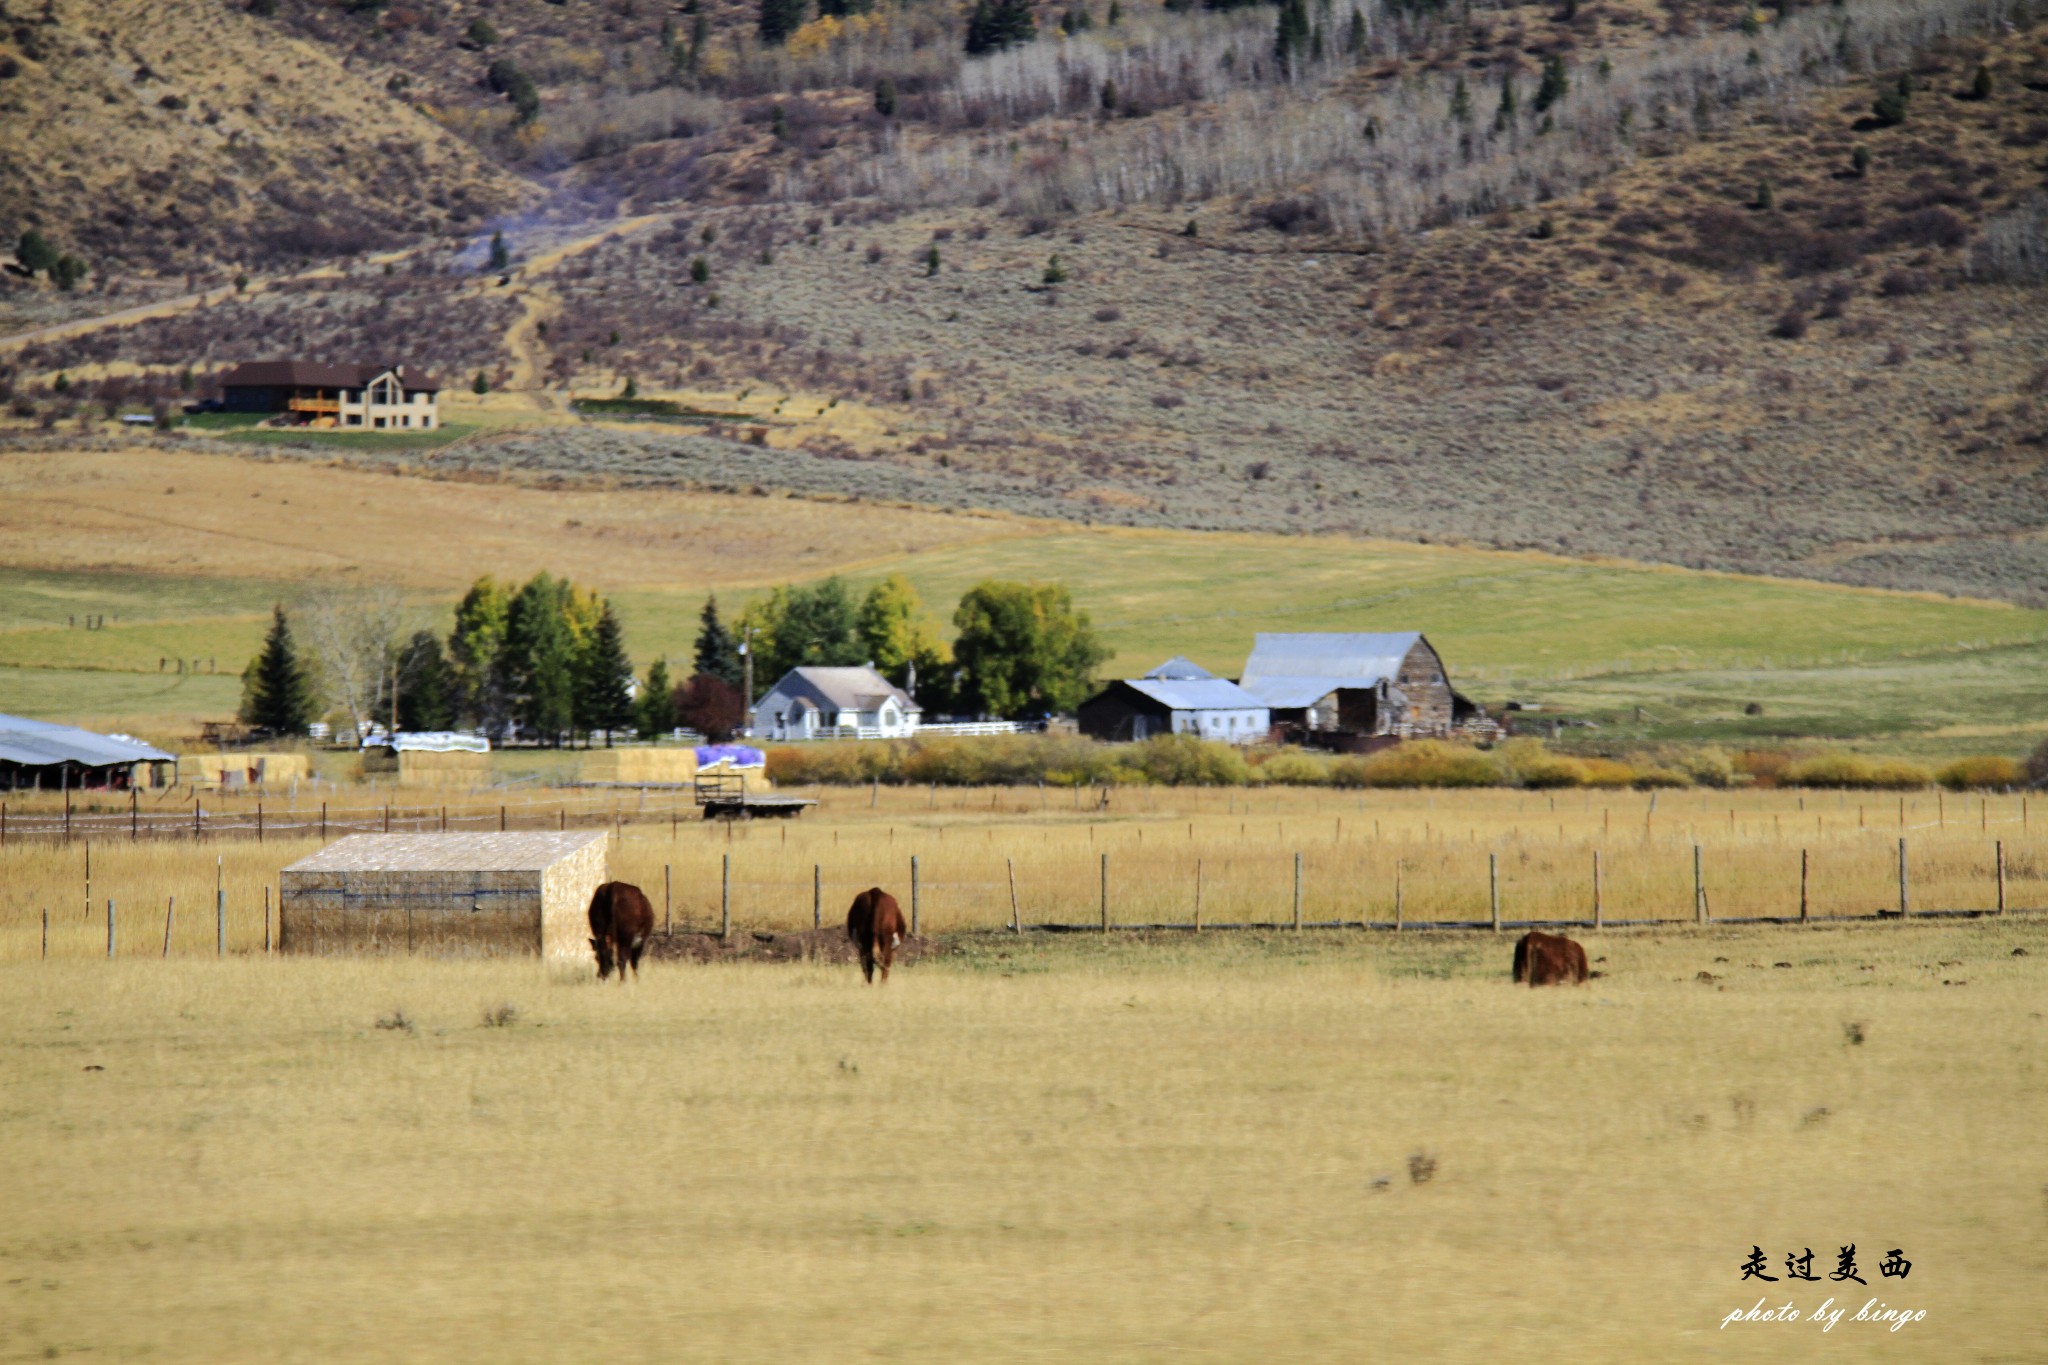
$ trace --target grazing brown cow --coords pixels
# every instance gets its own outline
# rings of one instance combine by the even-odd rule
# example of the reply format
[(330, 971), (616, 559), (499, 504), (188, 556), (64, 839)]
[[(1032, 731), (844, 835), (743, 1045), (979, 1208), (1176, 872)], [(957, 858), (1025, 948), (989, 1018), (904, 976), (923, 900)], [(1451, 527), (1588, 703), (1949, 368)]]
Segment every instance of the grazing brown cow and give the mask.
[(1587, 981), (1589, 973), (1586, 955), (1581, 945), (1566, 937), (1530, 931), (1517, 942), (1514, 955), (1513, 978), (1515, 982), (1538, 986), (1554, 984), (1577, 984)]
[(590, 942), (596, 954), (601, 981), (609, 976), (615, 967), (623, 985), (629, 964), (637, 980), (638, 966), (652, 931), (654, 919), (650, 902), (637, 886), (621, 882), (608, 882), (599, 886), (593, 896), (588, 914), (592, 935)]
[(855, 897), (847, 918), (847, 933), (858, 949), (865, 980), (872, 984), (878, 960), (883, 984), (887, 982), (896, 949), (906, 931), (904, 916), (895, 898), (879, 888), (871, 888)]

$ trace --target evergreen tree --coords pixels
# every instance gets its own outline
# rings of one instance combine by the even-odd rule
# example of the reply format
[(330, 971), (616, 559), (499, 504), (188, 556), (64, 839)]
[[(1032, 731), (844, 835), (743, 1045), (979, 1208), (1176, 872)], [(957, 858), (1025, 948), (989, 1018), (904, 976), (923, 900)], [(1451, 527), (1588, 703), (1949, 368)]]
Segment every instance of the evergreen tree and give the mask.
[(1288, 73), (1308, 54), (1311, 38), (1311, 27), (1305, 0), (1282, 0), (1276, 24), (1274, 47), (1275, 59), (1283, 73)]
[(22, 234), (16, 247), (16, 258), (21, 267), (32, 275), (46, 271), (54, 266), (58, 258), (58, 253), (42, 235), (39, 231), (32, 228)]
[(898, 104), (897, 87), (891, 78), (884, 76), (878, 80), (874, 94), (874, 107), (878, 115), (884, 118), (892, 118), (896, 115)]
[(1345, 46), (1346, 54), (1355, 60), (1365, 55), (1369, 37), (1367, 22), (1362, 12), (1355, 7), (1351, 12), (1347, 33)]
[(1563, 56), (1554, 55), (1546, 59), (1538, 89), (1532, 103), (1533, 109), (1539, 113), (1545, 112), (1562, 100), (1569, 91), (1570, 83)]
[(403, 731), (440, 731), (454, 728), (455, 716), (452, 676), (440, 643), (431, 632), (421, 631), (414, 634), (399, 656), (397, 668), (398, 725)]
[(1472, 111), (1472, 103), (1468, 86), (1464, 77), (1460, 75), (1456, 81), (1450, 104), (1449, 112), (1452, 119), (1460, 123), (1468, 122)]
[(700, 615), (700, 629), (696, 638), (693, 659), (694, 673), (716, 677), (734, 686), (739, 686), (742, 670), (735, 636), (722, 624), (714, 595), (708, 598)]
[(621, 628), (608, 601), (602, 604), (596, 626), (578, 652), (574, 706), (576, 727), (590, 733), (603, 728), (607, 733), (607, 748), (612, 746), (611, 732), (631, 726), (635, 719), (631, 691), (632, 669), (624, 649)]
[(1518, 110), (1518, 101), (1513, 74), (1511, 71), (1503, 73), (1500, 101), (1496, 112), (1495, 131), (1504, 131), (1514, 123)]
[(780, 45), (805, 22), (808, 0), (760, 0), (757, 28), (761, 41), (770, 45)]
[(665, 659), (657, 658), (651, 665), (638, 700), (638, 724), (641, 737), (655, 739), (669, 734), (677, 725), (675, 690)]
[(1029, 0), (978, 0), (969, 18), (964, 50), (971, 56), (982, 55), (1032, 40), (1035, 36), (1035, 22)]
[(502, 230), (494, 230), (489, 250), (489, 269), (493, 272), (504, 272), (510, 264), (509, 251), (504, 240)]
[(286, 617), (280, 604), (274, 607), (273, 623), (261, 650), (246, 674), (243, 704), (238, 719), (254, 728), (278, 735), (303, 735), (314, 716), (315, 700), (311, 682), (297, 654)]

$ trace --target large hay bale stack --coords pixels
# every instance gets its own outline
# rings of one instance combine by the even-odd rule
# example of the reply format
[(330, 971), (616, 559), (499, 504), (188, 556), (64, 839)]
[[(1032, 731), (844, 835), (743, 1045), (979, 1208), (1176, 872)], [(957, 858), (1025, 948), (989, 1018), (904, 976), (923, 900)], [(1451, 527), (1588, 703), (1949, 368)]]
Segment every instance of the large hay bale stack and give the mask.
[(217, 784), (224, 788), (265, 785), (277, 786), (308, 778), (311, 772), (309, 755), (303, 753), (239, 751), (180, 756), (176, 770), (183, 780)]
[(371, 748), (361, 756), (363, 773), (366, 778), (387, 780), (403, 786), (471, 788), (487, 785), (492, 778), (492, 759), (490, 753), (407, 749), (394, 752), (387, 748)]
[(687, 785), (693, 781), (698, 768), (694, 747), (661, 748), (653, 747), (635, 747), (591, 751), (584, 756), (579, 775), (581, 781), (628, 784), (671, 785)]
[(422, 953), (449, 956), (542, 955), (552, 966), (589, 966), (587, 907), (597, 886), (607, 880), (609, 835), (600, 830), (562, 833), (366, 834), (347, 837), (284, 869), (280, 878), (280, 948), (287, 952), (338, 954)]

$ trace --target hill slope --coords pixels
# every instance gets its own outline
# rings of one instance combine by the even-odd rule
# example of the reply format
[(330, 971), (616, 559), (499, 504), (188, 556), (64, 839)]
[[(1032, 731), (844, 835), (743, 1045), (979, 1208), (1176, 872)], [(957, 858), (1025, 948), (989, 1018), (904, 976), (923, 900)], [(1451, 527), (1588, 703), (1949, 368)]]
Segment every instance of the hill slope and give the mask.
[(0, 50), (14, 74), (0, 84), (0, 225), (8, 240), (30, 226), (107, 274), (164, 274), (237, 265), (253, 268), (396, 245), (423, 234), (468, 230), (519, 201), (527, 188), (436, 124), (330, 55), (237, 7), (195, 0), (56, 0), (0, 29)]

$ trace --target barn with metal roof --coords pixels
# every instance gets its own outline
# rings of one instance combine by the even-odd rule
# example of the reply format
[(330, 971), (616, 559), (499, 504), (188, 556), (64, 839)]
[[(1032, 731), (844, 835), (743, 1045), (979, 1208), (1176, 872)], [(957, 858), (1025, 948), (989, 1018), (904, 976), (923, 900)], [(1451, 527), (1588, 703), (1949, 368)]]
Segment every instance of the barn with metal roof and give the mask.
[(1270, 710), (1256, 697), (1234, 683), (1215, 677), (1179, 656), (1136, 679), (1114, 681), (1076, 710), (1081, 733), (1107, 741), (1141, 740), (1158, 734), (1187, 734), (1241, 745), (1263, 739), (1270, 725)]
[(1263, 633), (1257, 633), (1241, 686), (1271, 708), (1274, 722), (1297, 740), (1323, 742), (1449, 735), (1458, 729), (1494, 729), (1483, 710), (1452, 688), (1443, 658), (1422, 633)]
[(142, 770), (149, 765), (177, 764), (176, 757), (126, 735), (109, 735), (71, 726), (0, 713), (0, 788), (124, 788), (147, 784), (152, 772)]

